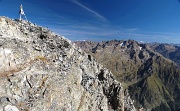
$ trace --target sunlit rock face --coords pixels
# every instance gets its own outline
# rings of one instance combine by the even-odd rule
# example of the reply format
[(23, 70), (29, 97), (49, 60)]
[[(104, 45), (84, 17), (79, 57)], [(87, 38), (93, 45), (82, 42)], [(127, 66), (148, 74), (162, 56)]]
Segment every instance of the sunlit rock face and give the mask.
[(28, 111), (26, 110), (35, 111), (103, 111), (115, 111), (113, 110), (121, 111), (128, 110), (135, 111), (132, 100), (128, 95), (124, 95), (124, 91), (120, 83), (115, 80), (111, 72), (95, 61), (93, 57), (84, 53), (81, 49), (76, 47), (73, 43), (67, 39), (50, 31), (49, 29), (38, 26), (35, 24), (25, 21), (12, 20), (8, 18), (4, 17), (0, 17), (0, 86), (0, 110), (11, 111)]

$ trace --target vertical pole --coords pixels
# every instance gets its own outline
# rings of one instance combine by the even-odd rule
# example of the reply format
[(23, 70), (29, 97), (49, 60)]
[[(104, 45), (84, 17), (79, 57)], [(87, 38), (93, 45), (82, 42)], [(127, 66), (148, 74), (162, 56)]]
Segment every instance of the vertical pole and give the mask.
[(20, 16), (19, 20), (21, 21), (21, 17), (22, 11), (22, 3), (20, 6), (19, 16)]

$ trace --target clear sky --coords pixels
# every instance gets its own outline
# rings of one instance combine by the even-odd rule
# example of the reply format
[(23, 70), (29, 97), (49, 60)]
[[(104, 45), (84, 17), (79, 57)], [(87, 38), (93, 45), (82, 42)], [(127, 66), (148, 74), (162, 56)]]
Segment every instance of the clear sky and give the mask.
[(139, 41), (151, 42), (176, 43), (180, 43), (180, 0), (0, 0), (0, 16), (6, 16), (10, 18), (18, 18), (18, 13), (20, 4), (23, 4), (24, 11), (29, 21), (48, 28), (65, 37), (73, 41), (78, 40), (86, 40), (101, 41), (115, 39), (122, 40), (133, 39)]

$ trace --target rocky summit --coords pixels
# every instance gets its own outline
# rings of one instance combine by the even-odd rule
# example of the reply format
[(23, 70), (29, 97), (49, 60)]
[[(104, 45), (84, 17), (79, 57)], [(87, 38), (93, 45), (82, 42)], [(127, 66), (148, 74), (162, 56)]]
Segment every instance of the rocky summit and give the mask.
[(113, 75), (109, 70), (105, 68), (95, 60), (92, 56), (87, 54), (68, 40), (62, 36), (56, 34), (49, 30), (49, 29), (38, 26), (30, 22), (26, 21), (13, 20), (6, 17), (0, 17), (0, 88), (0, 111), (116, 111), (134, 111), (136, 110), (133, 104), (133, 100), (129, 96), (128, 92), (125, 92), (120, 82), (116, 81)]
[[(112, 40), (110, 41), (95, 42), (89, 41), (81, 41), (75, 42), (77, 46), (81, 47), (85, 51), (96, 58), (98, 62), (103, 64), (106, 68), (110, 69), (115, 77), (115, 79), (122, 83), (122, 84), (129, 92), (131, 98), (135, 101), (134, 104), (136, 108), (142, 107), (146, 110), (159, 111), (179, 111), (180, 109), (180, 80), (180, 67), (176, 63), (179, 63), (178, 60), (178, 47), (173, 47), (169, 45), (151, 45), (144, 43), (140, 43), (136, 41), (132, 40), (126, 40), (128, 41), (120, 40)], [(164, 57), (160, 54), (166, 55), (172, 55)], [(174, 55), (174, 59), (175, 63), (171, 61)], [(154, 52), (157, 51), (161, 53), (161, 54)], [(170, 58), (170, 59), (164, 58), (166, 57)]]

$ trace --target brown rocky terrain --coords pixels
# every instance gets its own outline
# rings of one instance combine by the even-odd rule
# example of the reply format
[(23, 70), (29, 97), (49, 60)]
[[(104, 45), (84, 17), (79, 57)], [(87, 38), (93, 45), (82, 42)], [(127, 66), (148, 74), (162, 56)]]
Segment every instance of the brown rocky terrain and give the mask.
[[(97, 59), (98, 62), (103, 64), (107, 68), (111, 70), (115, 77), (119, 82), (122, 82), (124, 87), (129, 91), (131, 98), (135, 100), (135, 107), (142, 106), (147, 110), (158, 111), (176, 111), (180, 110), (180, 94), (179, 96), (180, 90), (180, 68), (175, 63), (168, 59), (167, 59), (160, 54), (153, 51), (149, 45), (136, 42), (132, 40), (125, 41), (115, 40), (109, 41), (96, 42), (88, 41), (81, 41), (75, 42), (77, 46), (81, 47), (85, 51)], [(170, 51), (174, 51), (171, 48)]]
[(87, 54), (79, 48), (75, 47), (75, 45), (65, 38), (52, 32), (46, 28), (41, 27), (29, 22), (25, 21), (13, 20), (6, 17), (0, 17), (0, 88), (0, 110), (3, 111), (115, 111), (134, 111), (136, 110), (130, 97), (128, 93), (124, 93), (124, 90), (120, 82), (117, 81), (109, 70), (103, 67), (101, 64), (97, 63), (93, 56)]

